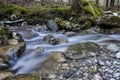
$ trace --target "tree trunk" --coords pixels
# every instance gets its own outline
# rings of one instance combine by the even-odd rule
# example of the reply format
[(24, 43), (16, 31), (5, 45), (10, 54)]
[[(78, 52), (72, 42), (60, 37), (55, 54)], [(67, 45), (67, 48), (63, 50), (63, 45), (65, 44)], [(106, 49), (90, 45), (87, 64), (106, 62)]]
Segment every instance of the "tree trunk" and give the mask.
[(106, 0), (106, 8), (108, 8), (109, 2), (109, 0)]
[(72, 7), (72, 9), (79, 12), (81, 10), (82, 0), (74, 0)]
[(115, 5), (114, 4), (115, 0), (111, 0), (110, 5), (111, 7)]
[(96, 4), (99, 4), (99, 0), (96, 0)]

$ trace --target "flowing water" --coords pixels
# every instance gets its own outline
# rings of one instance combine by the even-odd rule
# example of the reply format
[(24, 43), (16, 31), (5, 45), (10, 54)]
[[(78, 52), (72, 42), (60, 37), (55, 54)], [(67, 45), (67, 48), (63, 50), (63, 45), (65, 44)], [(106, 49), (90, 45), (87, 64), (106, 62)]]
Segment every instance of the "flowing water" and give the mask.
[[(109, 35), (101, 34), (97, 33), (85, 34), (78, 34), (74, 36), (70, 37), (68, 37), (60, 33), (58, 33), (47, 31), (43, 31), (39, 32), (35, 31), (32, 27), (14, 27), (10, 29), (15, 30), (16, 30), (23, 36), (24, 40), (26, 43), (26, 50), (20, 59), (19, 59), (14, 62), (14, 66), (13, 66), (12, 70), (16, 70), (17, 68), (17, 74), (19, 74), (34, 72), (36, 69), (36, 65), (41, 63), (43, 61), (51, 54), (48, 54), (52, 51), (60, 51), (64, 52), (67, 46), (75, 43), (78, 43), (90, 41), (95, 42), (101, 45), (105, 44), (106, 43), (110, 43), (115, 42), (119, 43), (120, 39), (120, 35), (119, 34)], [(48, 44), (43, 41), (43, 39), (46, 35), (50, 34), (56, 37), (57, 38), (64, 38), (68, 40), (68, 42), (63, 44), (54, 45)], [(34, 50), (38, 47), (42, 47), (44, 48), (44, 52), (39, 55), (36, 56), (34, 55), (38, 53)]]

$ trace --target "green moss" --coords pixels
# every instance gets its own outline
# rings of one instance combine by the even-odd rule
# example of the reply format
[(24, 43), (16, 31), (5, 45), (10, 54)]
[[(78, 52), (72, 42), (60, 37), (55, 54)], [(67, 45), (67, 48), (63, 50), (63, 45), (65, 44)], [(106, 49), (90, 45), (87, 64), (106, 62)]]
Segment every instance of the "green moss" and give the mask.
[(113, 16), (109, 18), (104, 17), (101, 19), (101, 23), (103, 23), (107, 25), (110, 25), (115, 27), (120, 28), (120, 17), (118, 16)]
[(72, 51), (76, 51), (78, 53), (82, 53), (83, 51), (90, 52), (97, 52), (100, 48), (98, 44), (91, 42), (84, 42), (86, 43), (75, 44), (68, 46), (67, 50), (68, 48), (68, 52), (69, 50)]
[(83, 6), (83, 10), (85, 10), (85, 12), (90, 14), (94, 16), (96, 19), (100, 17), (102, 14), (103, 16), (103, 9), (98, 6), (94, 3), (87, 0), (88, 1), (84, 2)]
[(29, 74), (25, 74), (23, 75), (19, 75), (12, 77), (10, 77), (3, 80), (40, 80), (40, 77), (38, 76), (33, 75)]
[(91, 26), (91, 22), (89, 21), (88, 21), (84, 22), (84, 23), (81, 27), (81, 29), (89, 29)]
[(0, 6), (0, 14), (1, 18), (0, 19), (9, 18), (11, 14), (16, 14), (18, 17), (22, 15), (25, 15), (27, 12), (28, 11), (27, 8), (21, 6), (10, 4), (12, 5), (6, 5), (1, 3)]

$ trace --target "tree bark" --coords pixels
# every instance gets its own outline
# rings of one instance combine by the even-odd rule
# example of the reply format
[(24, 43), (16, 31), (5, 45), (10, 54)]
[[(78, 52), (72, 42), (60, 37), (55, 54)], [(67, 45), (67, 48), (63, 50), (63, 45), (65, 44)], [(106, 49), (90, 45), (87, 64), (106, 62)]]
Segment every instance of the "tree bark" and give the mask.
[(110, 5), (111, 7), (115, 5), (114, 4), (115, 0), (111, 0)]
[(109, 2), (109, 0), (106, 0), (106, 8), (108, 8)]

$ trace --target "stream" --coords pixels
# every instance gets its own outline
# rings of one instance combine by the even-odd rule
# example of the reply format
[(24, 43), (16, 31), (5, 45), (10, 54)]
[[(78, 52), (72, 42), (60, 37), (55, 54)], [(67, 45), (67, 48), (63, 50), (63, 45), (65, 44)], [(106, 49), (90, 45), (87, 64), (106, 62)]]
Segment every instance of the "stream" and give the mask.
[[(39, 32), (34, 30), (34, 27), (28, 27), (30, 26), (26, 27), (27, 26), (23, 27), (12, 27), (10, 28), (11, 30), (19, 32), (23, 37), (24, 40), (26, 44), (26, 50), (20, 59), (17, 59), (11, 60), (11, 62), (14, 66), (10, 69), (15, 70), (17, 69), (17, 73), (16, 74), (30, 73), (35, 71), (37, 69), (35, 69), (36, 67), (35, 66), (46, 59), (48, 56), (45, 54), (49, 54), (50, 56), (49, 52), (54, 51), (59, 51), (64, 52), (67, 46), (71, 45), (72, 44), (85, 42), (89, 41), (97, 43), (100, 45), (103, 45), (107, 43), (117, 43), (115, 44), (119, 43), (120, 39), (120, 35), (119, 34), (107, 35), (98, 33), (82, 34), (77, 34), (73, 36), (68, 37), (61, 33), (54, 32), (48, 31), (43, 31)], [(67, 40), (69, 42), (65, 43), (54, 45), (49, 44), (44, 42), (43, 39), (46, 35), (48, 35), (49, 34), (55, 36), (57, 38), (63, 38)], [(35, 54), (39, 54), (35, 51), (37, 47), (43, 47), (45, 51), (40, 54), (36, 56), (35, 55)]]

